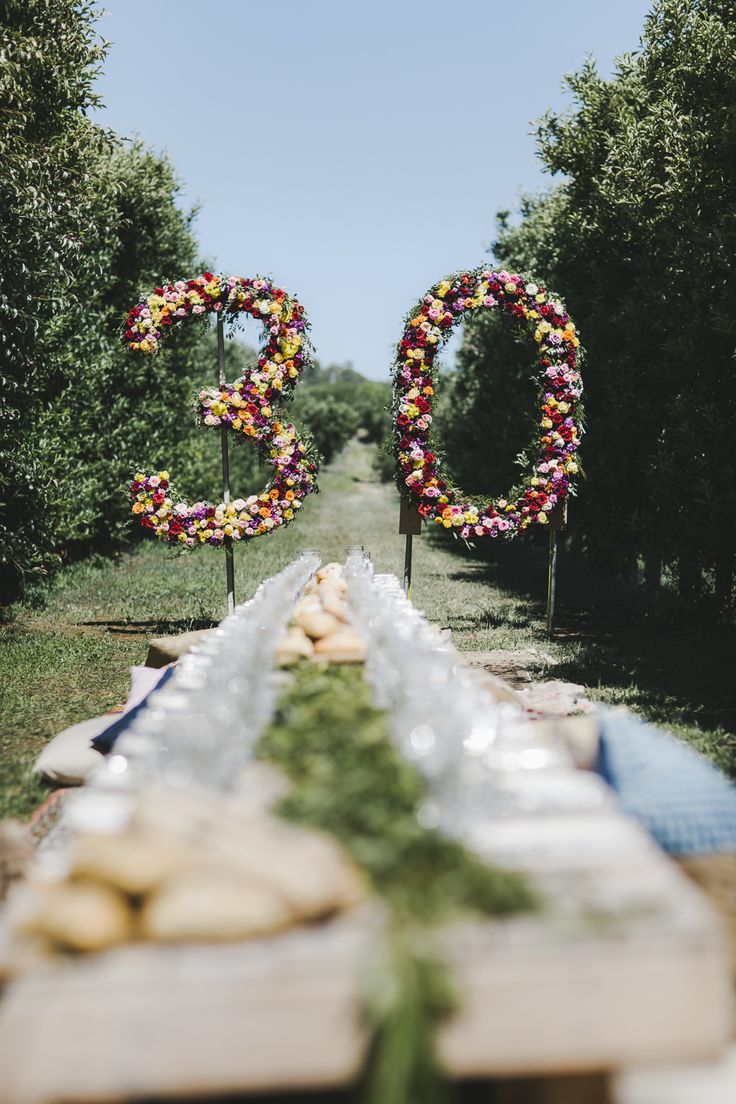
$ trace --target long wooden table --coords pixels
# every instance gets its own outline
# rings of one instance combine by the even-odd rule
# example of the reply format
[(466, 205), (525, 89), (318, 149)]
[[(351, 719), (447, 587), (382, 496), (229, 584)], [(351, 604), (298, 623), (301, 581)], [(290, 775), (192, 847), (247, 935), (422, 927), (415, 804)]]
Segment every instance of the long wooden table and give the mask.
[[(455, 1076), (552, 1074), (563, 1071), (607, 1071), (644, 1062), (706, 1059), (719, 1054), (731, 1032), (732, 1000), (723, 932), (708, 902), (640, 828), (620, 814), (608, 796), (590, 811), (498, 817), (473, 835), (472, 846), (489, 858), (529, 872), (548, 903), (540, 914), (501, 921), (457, 923), (437, 936), (460, 984), (463, 1009), (440, 1033), (439, 1048), (449, 1071)], [(384, 920), (380, 906), (372, 904), (339, 921), (238, 945), (165, 947), (133, 945), (86, 959), (56, 961), (9, 982), (0, 1006), (0, 1099), (6, 1104), (51, 1104), (116, 1101), (143, 1095), (190, 1095), (338, 1086), (350, 1081), (360, 1067), (367, 1043), (360, 1016), (361, 996)]]

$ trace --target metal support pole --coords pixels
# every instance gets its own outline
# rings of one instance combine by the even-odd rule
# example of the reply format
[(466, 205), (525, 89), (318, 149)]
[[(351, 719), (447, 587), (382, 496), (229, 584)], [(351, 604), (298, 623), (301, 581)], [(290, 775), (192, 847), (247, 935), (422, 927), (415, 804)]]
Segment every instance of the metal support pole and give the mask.
[(412, 570), (412, 550), (413, 536), (421, 534), (422, 519), (416, 506), (406, 497), (402, 495), (400, 499), (399, 534), (405, 536), (404, 587), (407, 597), (411, 598)]
[(553, 635), (553, 629), (556, 589), (557, 547), (557, 527), (550, 528), (549, 539), (548, 574), (547, 599), (547, 635), (550, 639)]
[[(226, 537), (224, 543), (226, 569), (227, 603), (228, 614), (233, 613), (235, 606), (234, 563), (233, 543), (231, 538)], [(230, 502), (229, 456), (228, 449), (228, 428), (224, 423), (221, 427), (221, 442), (223, 485), (223, 500), (226, 505)], [(225, 372), (224, 322), (219, 314), (217, 320), (217, 332), (219, 384), (222, 388), (226, 382)]]
[(404, 588), (407, 598), (411, 598), (412, 559), (412, 549), (413, 535), (409, 532), (405, 537), (404, 583)]

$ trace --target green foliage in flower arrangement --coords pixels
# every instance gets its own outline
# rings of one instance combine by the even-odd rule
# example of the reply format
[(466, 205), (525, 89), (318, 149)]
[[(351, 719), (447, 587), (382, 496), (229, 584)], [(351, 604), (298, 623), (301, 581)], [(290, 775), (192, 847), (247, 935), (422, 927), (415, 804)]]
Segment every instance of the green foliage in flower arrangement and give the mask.
[(432, 942), (432, 927), (464, 911), (499, 917), (537, 908), (540, 902), (523, 876), (488, 866), (458, 843), (420, 825), (416, 816), (424, 791), (422, 779), (391, 745), (384, 714), (374, 707), (362, 667), (332, 666), (299, 663), (277, 707), (275, 718), (259, 742), (258, 755), (283, 769), (293, 786), (279, 810), (286, 818), (327, 831), (340, 840), (389, 906), (391, 919), (364, 997), (364, 1014), (372, 1039), (361, 1086), (369, 1104), (439, 1103), (445, 1096), (445, 1080), (434, 1049), (434, 1029), (456, 1009), (458, 1001), (450, 974)]

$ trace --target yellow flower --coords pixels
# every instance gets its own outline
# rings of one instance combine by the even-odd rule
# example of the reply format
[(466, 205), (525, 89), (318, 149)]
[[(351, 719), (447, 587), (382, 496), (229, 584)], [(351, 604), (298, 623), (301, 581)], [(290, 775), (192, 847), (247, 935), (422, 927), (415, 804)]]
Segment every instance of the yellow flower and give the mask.
[(548, 524), (548, 518), (546, 513), (541, 510), (537, 516), (538, 523), (543, 524)]

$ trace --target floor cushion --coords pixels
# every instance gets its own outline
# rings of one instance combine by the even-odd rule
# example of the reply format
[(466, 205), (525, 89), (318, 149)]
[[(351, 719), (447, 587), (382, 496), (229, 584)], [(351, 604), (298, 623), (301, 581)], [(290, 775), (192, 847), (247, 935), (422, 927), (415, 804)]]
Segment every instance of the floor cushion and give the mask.
[(600, 715), (600, 741), (595, 768), (616, 792), (623, 810), (643, 823), (664, 850), (675, 856), (691, 856), (736, 852), (736, 787), (709, 762), (673, 736), (648, 725), (633, 715), (623, 711), (601, 710)]
[(68, 728), (59, 733), (49, 741), (35, 761), (32, 772), (60, 785), (82, 785), (89, 773), (104, 761), (104, 756), (91, 746), (91, 740), (109, 726), (113, 718), (109, 713), (83, 721)]

